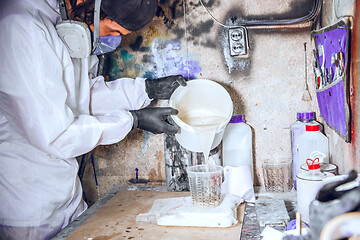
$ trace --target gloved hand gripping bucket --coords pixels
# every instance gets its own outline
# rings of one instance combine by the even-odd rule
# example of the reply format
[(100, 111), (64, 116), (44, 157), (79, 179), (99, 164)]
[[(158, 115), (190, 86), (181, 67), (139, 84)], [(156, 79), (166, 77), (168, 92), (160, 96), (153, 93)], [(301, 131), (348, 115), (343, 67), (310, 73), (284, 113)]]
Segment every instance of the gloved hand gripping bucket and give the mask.
[(180, 126), (180, 131), (174, 136), (181, 146), (193, 152), (202, 152), (203, 148), (201, 142), (192, 125), (195, 121), (197, 124), (200, 122), (205, 124), (220, 121), (211, 147), (213, 149), (218, 146), (222, 139), (224, 131), (232, 116), (233, 110), (233, 103), (229, 94), (224, 87), (212, 80), (200, 79), (188, 81), (186, 87), (178, 87), (171, 96), (169, 100), (169, 106), (178, 110), (180, 114), (171, 116), (175, 123)]

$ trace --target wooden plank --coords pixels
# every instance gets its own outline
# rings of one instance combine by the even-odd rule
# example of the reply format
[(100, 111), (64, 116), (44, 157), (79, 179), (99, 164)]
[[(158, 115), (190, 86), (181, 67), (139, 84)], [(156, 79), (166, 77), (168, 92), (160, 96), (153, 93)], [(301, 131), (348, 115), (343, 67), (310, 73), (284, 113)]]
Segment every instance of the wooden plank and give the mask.
[(214, 240), (219, 239), (236, 240), (240, 239), (241, 230), (244, 213), (244, 208), (245, 204), (241, 204), (238, 209), (238, 225), (227, 228), (211, 228), (189, 227), (174, 227), (160, 226), (153, 224), (136, 223), (136, 216), (141, 213), (148, 213), (152, 206), (155, 199), (190, 196), (190, 192), (166, 192), (144, 191), (133, 191), (121, 190), (100, 209), (72, 233), (71, 233), (67, 239), (72, 240), (86, 240), (90, 239), (95, 240), (121, 239), (168, 240), (188, 239), (201, 240)]

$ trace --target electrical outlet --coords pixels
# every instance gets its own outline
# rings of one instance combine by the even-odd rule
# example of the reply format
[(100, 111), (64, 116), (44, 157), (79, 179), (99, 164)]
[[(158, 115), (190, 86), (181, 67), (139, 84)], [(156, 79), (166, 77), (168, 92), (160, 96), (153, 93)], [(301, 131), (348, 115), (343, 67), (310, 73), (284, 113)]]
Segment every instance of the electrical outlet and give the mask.
[(246, 56), (248, 53), (248, 45), (247, 32), (245, 27), (238, 27), (234, 28), (230, 28), (228, 32), (229, 36), (229, 40), (230, 54), (232, 56)]

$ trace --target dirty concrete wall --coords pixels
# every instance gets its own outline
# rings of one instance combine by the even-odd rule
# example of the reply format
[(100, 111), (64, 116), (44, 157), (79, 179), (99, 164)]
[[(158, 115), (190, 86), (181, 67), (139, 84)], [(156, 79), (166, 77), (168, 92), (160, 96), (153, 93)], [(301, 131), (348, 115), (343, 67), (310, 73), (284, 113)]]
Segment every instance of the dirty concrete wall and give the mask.
[[(316, 100), (314, 78), (310, 51), (313, 46), (309, 28), (282, 30), (277, 29), (263, 30), (249, 29), (249, 57), (241, 59), (229, 56), (228, 36), (227, 29), (216, 23), (197, 0), (161, 0), (159, 10), (153, 22), (143, 29), (123, 38), (120, 48), (106, 59), (106, 72), (110, 80), (122, 77), (139, 77), (153, 78), (176, 74), (181, 74), (191, 79), (200, 78), (215, 80), (224, 86), (229, 92), (234, 103), (234, 114), (244, 114), (247, 123), (252, 127), (253, 135), (255, 181), (256, 185), (263, 185), (261, 165), (266, 158), (286, 157), (290, 159), (290, 132), (289, 127), (296, 119), (297, 111), (316, 111), (317, 119), (321, 121)], [(96, 170), (98, 186), (97, 195), (101, 196), (118, 183), (128, 184), (136, 175), (149, 184), (165, 184), (164, 135), (156, 135), (135, 129), (124, 140), (114, 145), (97, 147), (93, 152), (94, 166), (87, 165), (87, 177), (84, 181), (93, 184), (92, 167)], [(205, 0), (204, 3), (213, 16), (221, 22), (230, 25), (235, 25), (243, 19), (261, 20), (268, 19), (285, 19), (303, 16), (311, 9), (312, 1), (302, 0), (257, 0), (231, 1)], [(351, 165), (351, 147), (325, 126), (325, 132), (330, 138), (331, 159), (340, 166), (340, 172), (346, 172)], [(308, 76), (307, 80), (312, 99), (311, 101), (302, 101), (305, 76), (304, 41), (308, 44), (307, 72)], [(331, 1), (324, 1), (325, 13), (331, 12)], [(166, 106), (166, 100), (153, 105)]]

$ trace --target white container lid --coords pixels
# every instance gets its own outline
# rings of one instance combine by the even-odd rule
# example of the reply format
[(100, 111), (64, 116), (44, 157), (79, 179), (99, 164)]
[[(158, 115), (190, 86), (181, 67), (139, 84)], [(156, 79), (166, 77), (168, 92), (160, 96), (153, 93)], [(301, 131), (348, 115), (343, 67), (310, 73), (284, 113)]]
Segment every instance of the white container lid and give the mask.
[(318, 172), (318, 174), (315, 174), (311, 171), (315, 171), (313, 170), (309, 171), (303, 172), (297, 174), (296, 177), (299, 179), (307, 181), (321, 181), (326, 178), (334, 176), (334, 174), (326, 172)]
[[(320, 171), (323, 172), (332, 172), (336, 171), (337, 167), (336, 165), (329, 163), (320, 163)], [(309, 171), (309, 169), (307, 165), (308, 164), (302, 164), (300, 167), (301, 169), (305, 171)]]

